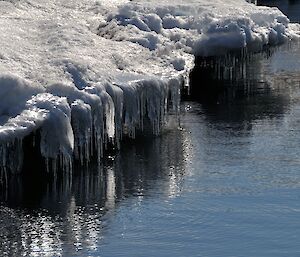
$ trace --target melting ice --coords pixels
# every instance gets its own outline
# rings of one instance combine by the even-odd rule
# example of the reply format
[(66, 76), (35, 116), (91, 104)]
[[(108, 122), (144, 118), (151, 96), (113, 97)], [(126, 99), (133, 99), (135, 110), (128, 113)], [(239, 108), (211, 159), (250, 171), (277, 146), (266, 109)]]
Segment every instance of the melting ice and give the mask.
[(89, 160), (94, 154), (100, 162), (105, 146), (109, 143), (118, 147), (124, 134), (134, 138), (137, 130), (143, 131), (143, 123), (145, 116), (149, 119), (154, 134), (158, 134), (165, 123), (169, 111), (178, 113), (181, 86), (188, 83), (188, 75), (194, 64), (194, 56), (221, 56), (231, 52), (258, 52), (268, 45), (277, 45), (299, 37), (300, 33), (299, 25), (293, 24), (276, 8), (260, 7), (243, 0), (217, 0), (213, 2), (205, 0), (173, 0), (161, 1), (155, 0), (75, 1), (18, 0), (14, 1), (0, 1), (0, 31), (1, 35), (0, 56), (0, 164), (2, 172), (17, 172), (21, 170), (23, 159), (23, 140), (26, 136), (39, 134), (39, 149), (46, 162), (51, 163), (52, 171), (60, 163), (61, 168), (71, 172), (73, 157), (82, 163)]

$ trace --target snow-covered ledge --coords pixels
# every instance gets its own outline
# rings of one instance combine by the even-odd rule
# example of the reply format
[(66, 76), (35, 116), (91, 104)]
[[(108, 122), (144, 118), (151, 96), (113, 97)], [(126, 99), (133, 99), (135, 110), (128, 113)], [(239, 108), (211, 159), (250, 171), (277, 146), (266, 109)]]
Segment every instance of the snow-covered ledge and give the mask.
[(42, 155), (54, 170), (58, 162), (65, 171), (72, 171), (73, 157), (83, 162), (96, 155), (99, 161), (103, 153), (103, 148), (108, 141), (118, 146), (123, 134), (134, 137), (137, 129), (142, 130), (145, 115), (150, 120), (154, 134), (158, 134), (165, 122), (170, 105), (173, 112), (178, 113), (181, 86), (188, 83), (188, 75), (194, 64), (194, 56), (206, 56), (219, 55), (238, 50), (259, 51), (266, 45), (277, 45), (299, 36), (299, 26), (291, 23), (277, 8), (258, 7), (243, 0), (217, 0), (213, 2), (205, 0), (175, 0), (169, 1), (147, 0), (104, 0), (100, 1), (82, 0), (53, 0), (13, 0), (0, 2), (0, 32), (1, 36), (0, 51), (0, 166), (1, 172), (17, 172), (21, 170), (23, 159), (23, 139), (27, 136), (39, 133), (39, 148)]

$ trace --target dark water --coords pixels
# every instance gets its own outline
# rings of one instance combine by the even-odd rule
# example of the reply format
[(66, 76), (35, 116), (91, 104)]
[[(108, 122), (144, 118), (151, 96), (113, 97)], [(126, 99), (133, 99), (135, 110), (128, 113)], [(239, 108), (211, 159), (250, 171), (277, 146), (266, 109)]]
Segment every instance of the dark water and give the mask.
[(266, 5), (274, 7), (278, 7), (282, 12), (288, 16), (291, 22), (300, 22), (300, 14), (299, 16), (300, 8), (300, 4), (299, 0), (258, 0), (258, 4), (261, 5)]
[(125, 143), (120, 153), (108, 160), (105, 167), (99, 168), (92, 166), (71, 178), (45, 183), (29, 178), (26, 182), (16, 178), (9, 190), (1, 194), (0, 223), (0, 256), (194, 256), (209, 257), (300, 256), (300, 68), (300, 49), (299, 44), (277, 50), (269, 59), (261, 56), (254, 56), (249, 67), (250, 72), (249, 82), (240, 86), (236, 85), (212, 95), (209, 101), (191, 101), (182, 103), (181, 129), (170, 129), (157, 138), (143, 138), (134, 142)]

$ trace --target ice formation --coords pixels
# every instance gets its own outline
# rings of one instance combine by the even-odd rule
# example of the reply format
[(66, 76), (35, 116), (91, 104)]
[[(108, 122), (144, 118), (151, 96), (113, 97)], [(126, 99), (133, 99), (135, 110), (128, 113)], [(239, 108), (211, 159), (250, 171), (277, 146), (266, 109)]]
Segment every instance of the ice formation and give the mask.
[(124, 134), (134, 138), (137, 130), (143, 130), (143, 122), (146, 116), (152, 127), (154, 134), (158, 134), (166, 121), (167, 113), (171, 110), (178, 114), (181, 86), (188, 82), (188, 75), (194, 64), (194, 57), (222, 55), (234, 51), (260, 51), (265, 45), (276, 45), (299, 36), (299, 26), (291, 23), (277, 8), (258, 7), (243, 0), (217, 0), (213, 2), (205, 0), (169, 0), (165, 1), (151, 0), (105, 0), (101, 1), (81, 0), (53, 0), (8, 0), (0, 2), (0, 31), (2, 40), (0, 46), (0, 166), (2, 171), (17, 172), (21, 170), (23, 159), (23, 140), (26, 136), (40, 134), (39, 146), (41, 154), (54, 170), (58, 163), (63, 169), (71, 171), (73, 157), (83, 163), (95, 155), (100, 162), (104, 147), (109, 143), (118, 147)]

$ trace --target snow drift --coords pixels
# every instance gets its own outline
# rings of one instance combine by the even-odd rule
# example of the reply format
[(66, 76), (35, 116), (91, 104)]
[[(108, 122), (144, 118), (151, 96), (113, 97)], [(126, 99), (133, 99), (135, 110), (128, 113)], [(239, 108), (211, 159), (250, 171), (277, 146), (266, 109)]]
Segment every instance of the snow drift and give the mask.
[(178, 113), (181, 86), (188, 82), (188, 75), (194, 64), (194, 56), (206, 56), (223, 55), (232, 51), (261, 51), (264, 46), (280, 44), (299, 36), (299, 26), (291, 23), (277, 8), (258, 7), (243, 0), (214, 1), (214, 3), (204, 0), (173, 1), (117, 0), (90, 1), (86, 0), (76, 1), (18, 0), (14, 1), (0, 1), (0, 31), (1, 35), (0, 52), (0, 163), (2, 171), (19, 172), (22, 166), (23, 140), (26, 136), (40, 134), (39, 148), (42, 155), (54, 170), (58, 162), (63, 169), (71, 171), (73, 157), (82, 162), (87, 161), (94, 155), (100, 162), (105, 146), (109, 143), (119, 146), (123, 134), (134, 138), (137, 130), (143, 130), (145, 116), (149, 120), (154, 134), (158, 134), (167, 120), (168, 111)]

